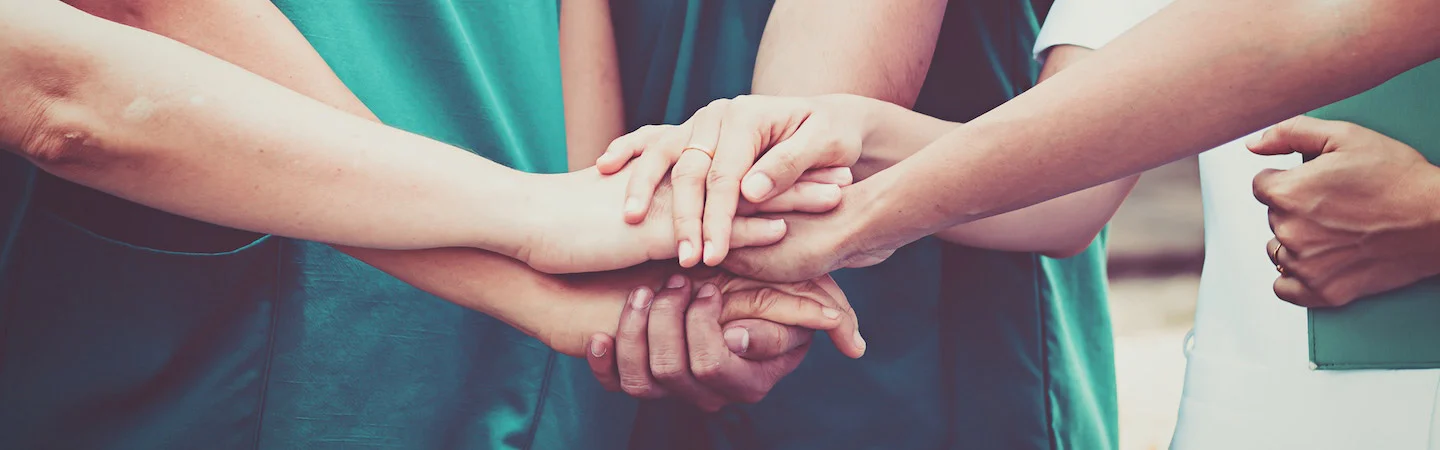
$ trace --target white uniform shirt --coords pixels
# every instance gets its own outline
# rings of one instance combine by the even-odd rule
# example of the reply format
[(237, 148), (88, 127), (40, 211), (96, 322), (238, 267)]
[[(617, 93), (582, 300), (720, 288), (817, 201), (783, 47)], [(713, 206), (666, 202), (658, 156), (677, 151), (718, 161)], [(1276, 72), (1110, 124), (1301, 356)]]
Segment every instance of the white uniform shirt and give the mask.
[[(1251, 179), (1263, 168), (1290, 168), (1300, 163), (1300, 156), (1266, 157), (1251, 154), (1240, 143), (1244, 139), (1221, 146), (1199, 157), (1205, 219), (1206, 256), (1196, 314), (1193, 346), (1188, 358), (1184, 391), (1172, 448), (1180, 450), (1274, 450), (1293, 449), (1440, 450), (1440, 370), (1377, 371), (1319, 371), (1311, 369), (1308, 354), (1307, 320), (1305, 310), (1277, 299), (1271, 285), (1277, 275), (1264, 250), (1271, 236), (1265, 207), (1253, 198)], [(1049, 47), (1066, 43), (1097, 49), (1169, 3), (1165, 0), (1056, 0), (1037, 40), (1036, 55), (1041, 58)]]

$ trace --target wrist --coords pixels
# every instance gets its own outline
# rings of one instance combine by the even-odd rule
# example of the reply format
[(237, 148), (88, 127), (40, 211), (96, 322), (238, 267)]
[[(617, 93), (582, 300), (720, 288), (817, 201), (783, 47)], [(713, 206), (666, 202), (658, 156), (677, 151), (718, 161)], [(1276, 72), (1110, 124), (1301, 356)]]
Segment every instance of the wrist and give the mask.
[(844, 224), (838, 250), (849, 260), (866, 254), (893, 250), (930, 234), (929, 232), (915, 231), (916, 227), (908, 223), (902, 214), (908, 207), (903, 196), (891, 195), (898, 190), (896, 177), (883, 173), (848, 188), (845, 193), (844, 206), (854, 218), (840, 222)]

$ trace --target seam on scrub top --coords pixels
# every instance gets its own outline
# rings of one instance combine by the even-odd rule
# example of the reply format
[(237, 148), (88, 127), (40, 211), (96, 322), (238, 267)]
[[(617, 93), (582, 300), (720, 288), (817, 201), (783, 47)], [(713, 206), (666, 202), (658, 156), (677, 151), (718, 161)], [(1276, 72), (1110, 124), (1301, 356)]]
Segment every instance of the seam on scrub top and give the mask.
[(1053, 391), (1053, 387), (1049, 364), (1049, 346), (1047, 342), (1047, 326), (1048, 322), (1045, 307), (1045, 293), (1041, 286), (1042, 280), (1054, 290), (1047, 277), (1047, 273), (1041, 256), (1035, 253), (1029, 253), (1034, 275), (1033, 279), (1034, 294), (1033, 298), (1036, 304), (1037, 318), (1037, 328), (1039, 352), (1039, 362), (1042, 378), (1042, 402), (1044, 406), (1044, 412), (1046, 436), (1050, 449), (1055, 450), (1058, 446), (1058, 434), (1054, 424), (1053, 411), (1054, 405), (1051, 400)]
[(551, 381), (554, 377), (555, 363), (558, 351), (550, 350), (548, 354), (545, 370), (545, 375), (541, 382), (538, 396), (530, 427), (528, 431), (529, 436), (526, 440), (523, 448), (528, 449), (533, 448), (542, 416), (544, 411), (544, 407), (547, 402), (549, 389)]
[(271, 310), (269, 327), (259, 389), (259, 398), (257, 410), (257, 419), (255, 429), (254, 448), (261, 449), (262, 432), (266, 415), (265, 411), (267, 404), (269, 382), (274, 359), (275, 337), (278, 326), (279, 311), (281, 299), (280, 288), (284, 249), (288, 240), (276, 240), (275, 245), (275, 267), (273, 281), (273, 295), (271, 299)]

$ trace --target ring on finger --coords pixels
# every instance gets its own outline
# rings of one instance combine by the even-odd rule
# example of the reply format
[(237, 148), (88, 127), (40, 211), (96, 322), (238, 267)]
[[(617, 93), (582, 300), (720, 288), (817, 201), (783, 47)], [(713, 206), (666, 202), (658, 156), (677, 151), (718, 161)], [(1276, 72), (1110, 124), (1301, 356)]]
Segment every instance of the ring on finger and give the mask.
[(1280, 262), (1280, 254), (1283, 249), (1283, 244), (1278, 243), (1272, 253), (1272, 260), (1276, 263), (1275, 267), (1278, 273), (1282, 276), (1286, 275), (1286, 270)]
[(705, 154), (712, 159), (714, 158), (715, 151), (709, 148), (696, 145), (690, 145), (682, 149), (682, 153), (693, 150), (699, 151)]

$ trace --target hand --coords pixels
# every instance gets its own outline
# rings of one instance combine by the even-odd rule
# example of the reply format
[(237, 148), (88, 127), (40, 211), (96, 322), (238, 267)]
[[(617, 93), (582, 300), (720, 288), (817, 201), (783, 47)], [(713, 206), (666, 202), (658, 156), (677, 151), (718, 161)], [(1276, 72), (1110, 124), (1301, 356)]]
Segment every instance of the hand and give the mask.
[(1261, 138), (1246, 145), (1260, 155), (1279, 155), (1297, 152), (1316, 158), (1288, 171), (1266, 170), (1254, 177), (1255, 197), (1270, 208), (1269, 223), (1276, 237), (1265, 248), (1281, 273), (1273, 287), (1282, 300), (1306, 307), (1340, 306), (1365, 296), (1399, 288), (1440, 272), (1440, 182), (1440, 170), (1409, 146), (1368, 129), (1345, 122), (1321, 120), (1302, 116), (1291, 119), (1266, 131)]
[(738, 249), (721, 265), (725, 269), (742, 277), (775, 282), (791, 282), (816, 278), (841, 268), (867, 267), (884, 261), (907, 242), (881, 242), (866, 236), (871, 218), (884, 213), (884, 205), (876, 198), (885, 187), (868, 180), (843, 189), (844, 199), (839, 207), (827, 214), (783, 214), (768, 216), (784, 219), (787, 225), (787, 236), (776, 244)]
[[(700, 283), (698, 288), (685, 277), (675, 274), (653, 299), (648, 290), (638, 290), (621, 315), (617, 343), (607, 334), (595, 334), (590, 343), (589, 363), (597, 379), (611, 391), (621, 390), (640, 398), (654, 399), (670, 396), (680, 397), (706, 411), (712, 412), (730, 403), (754, 403), (763, 398), (778, 381), (797, 367), (810, 345), (811, 330), (795, 326), (782, 326), (774, 322), (750, 319), (733, 320), (733, 312), (723, 310), (719, 290), (713, 282)], [(784, 300), (785, 296), (810, 294), (841, 300), (836, 306), (844, 305), (844, 295), (829, 277), (809, 283), (762, 287), (748, 306), (751, 314), (771, 317), (787, 324), (812, 313), (816, 303), (797, 303)], [(844, 348), (844, 342), (859, 345), (844, 352), (858, 358), (864, 344), (857, 331), (836, 342)], [(836, 308), (822, 307), (822, 317), (838, 317), (845, 313)], [(742, 285), (760, 287), (764, 284), (732, 279)], [(692, 291), (697, 298), (691, 303)]]
[[(839, 186), (849, 185), (853, 177), (848, 168), (860, 158), (868, 105), (877, 101), (851, 95), (827, 95), (806, 98), (751, 96), (717, 100), (698, 111), (683, 125), (642, 129), (614, 141), (596, 164), (603, 174), (617, 171), (638, 155), (626, 199), (626, 220), (634, 224), (644, 216), (647, 200), (666, 171), (670, 171), (676, 195), (674, 217), (677, 251), (682, 267), (690, 267), (702, 260), (712, 267), (720, 264), (733, 246), (730, 225), (735, 214), (746, 212), (745, 202), (791, 204), (783, 198), (797, 192), (839, 199)], [(830, 209), (788, 208), (793, 211), (824, 212)], [(771, 209), (760, 212), (781, 212)]]
[[(538, 270), (549, 273), (572, 273), (616, 270), (653, 260), (673, 259), (677, 256), (672, 222), (668, 220), (647, 220), (638, 225), (625, 224), (616, 210), (624, 193), (627, 170), (616, 176), (602, 176), (593, 168), (566, 174), (544, 175), (547, 184), (531, 192), (533, 208), (523, 213), (530, 217), (536, 227), (515, 257)], [(783, 220), (739, 216), (733, 220), (731, 240), (738, 246), (766, 245), (778, 241), (786, 231)], [(809, 210), (822, 207), (828, 210), (839, 199), (798, 191), (793, 195), (763, 203), (754, 208), (769, 211)], [(652, 215), (667, 215), (671, 191), (668, 183), (662, 182), (653, 199), (657, 206), (649, 208)]]

